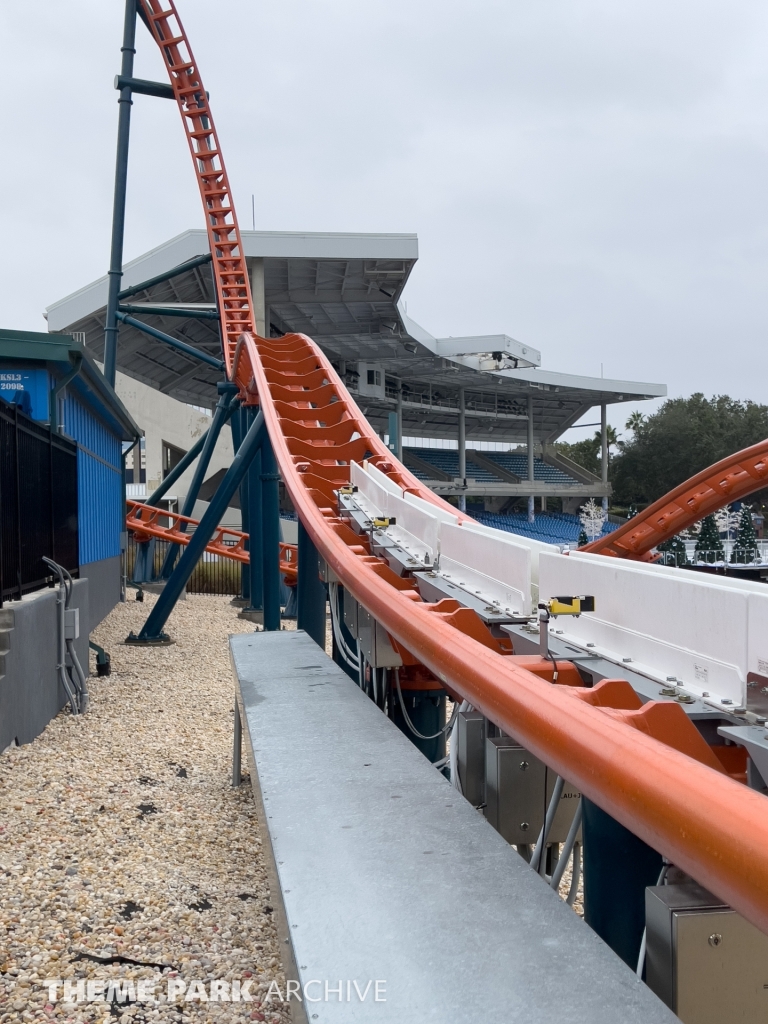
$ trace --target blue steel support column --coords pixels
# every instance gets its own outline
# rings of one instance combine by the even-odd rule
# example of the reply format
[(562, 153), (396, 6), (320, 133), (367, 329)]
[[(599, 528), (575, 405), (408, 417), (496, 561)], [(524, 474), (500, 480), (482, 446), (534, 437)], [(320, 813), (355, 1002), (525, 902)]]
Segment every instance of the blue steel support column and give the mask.
[[(104, 375), (111, 386), (115, 386), (117, 356), (118, 324), (116, 317), (122, 272), (122, 267), (131, 110), (132, 102), (130, 85), (123, 84), (119, 97), (119, 112), (110, 265), (108, 273), (108, 292), (105, 327)], [(136, 0), (126, 0), (122, 52), (121, 77), (126, 80), (132, 79), (135, 51), (135, 34), (137, 10)]]
[[(163, 628), (194, 568), (219, 524), (220, 520), (247, 471), (252, 459), (267, 436), (263, 415), (259, 412), (235, 455), (231, 465), (170, 578), (138, 636), (131, 633), (126, 642), (143, 644), (167, 643), (169, 638), (163, 633)], [(279, 625), (279, 610), (278, 606), (278, 629)]]
[(250, 602), (247, 610), (260, 611), (263, 607), (264, 579), (263, 550), (263, 487), (262, 483), (263, 461), (261, 449), (255, 456), (249, 469), (247, 483), (250, 561), (249, 566), (249, 584)]
[(297, 599), (298, 603), (297, 616), (297, 628), (306, 631), (321, 648), (325, 650), (326, 624), (326, 587), (319, 577), (319, 567), (318, 554), (314, 543), (300, 519), (298, 525), (298, 536)]
[[(218, 383), (219, 398), (192, 480), (180, 514), (189, 518), (193, 511), (221, 430), (226, 422), (232, 397), (238, 390), (237, 385), (226, 381)], [(160, 574), (162, 579), (169, 579), (178, 558), (179, 544), (171, 544), (169, 548)], [(186, 533), (186, 524), (182, 521), (178, 526), (182, 533)]]
[[(251, 536), (252, 532), (250, 516), (250, 471), (243, 479), (239, 489), (241, 512), (241, 530), (249, 535), (247, 545), (250, 558)], [(241, 599), (246, 602), (246, 606), (251, 604), (250, 571), (241, 568)], [(246, 436), (249, 426), (249, 414), (247, 408), (241, 407), (239, 414), (239, 435), (241, 439)], [(260, 457), (260, 452), (253, 458)]]
[(273, 449), (268, 437), (265, 437), (261, 450), (262, 470), (261, 476), (262, 486), (263, 602), (263, 627), (265, 631), (279, 630), (281, 622), (279, 554), (280, 529), (279, 514), (279, 475)]
[(584, 880), (584, 917), (586, 922), (627, 965), (636, 970), (645, 924), (645, 888), (657, 884), (663, 861), (660, 855), (590, 800), (582, 797), (583, 814)]
[[(231, 419), (231, 426), (233, 447), (235, 454), (239, 449), (246, 431), (243, 428), (245, 410), (240, 407)], [(241, 530), (250, 536), (248, 513), (248, 502), (247, 475), (239, 490), (241, 514)], [(250, 604), (250, 576), (248, 571), (241, 566), (240, 580), (241, 578), (240, 600)], [(250, 549), (250, 539), (246, 543), (246, 547)]]

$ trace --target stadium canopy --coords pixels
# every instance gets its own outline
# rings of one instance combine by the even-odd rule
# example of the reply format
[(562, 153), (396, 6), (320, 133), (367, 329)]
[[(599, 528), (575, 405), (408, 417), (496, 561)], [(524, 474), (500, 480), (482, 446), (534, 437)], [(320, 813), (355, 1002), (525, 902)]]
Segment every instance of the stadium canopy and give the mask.
[[(665, 385), (578, 376), (542, 370), (540, 352), (505, 335), (436, 339), (407, 316), (400, 298), (419, 253), (415, 234), (361, 234), (243, 231), (242, 236), (253, 288), (257, 327), (267, 326), (272, 337), (295, 331), (309, 335), (326, 351), (374, 427), (386, 434), (394, 412), (403, 437), (456, 439), (463, 415), (466, 441), (528, 442), (529, 414), (534, 442), (541, 447), (553, 442), (592, 408), (665, 396)], [(197, 350), (215, 361), (221, 354), (207, 237), (203, 230), (188, 230), (124, 266), (121, 313)], [(117, 360), (118, 370), (181, 401), (212, 408), (221, 371), (184, 351), (165, 344), (128, 322), (121, 325)], [(50, 305), (46, 313), (50, 332), (74, 334), (95, 358), (103, 359), (107, 276)]]

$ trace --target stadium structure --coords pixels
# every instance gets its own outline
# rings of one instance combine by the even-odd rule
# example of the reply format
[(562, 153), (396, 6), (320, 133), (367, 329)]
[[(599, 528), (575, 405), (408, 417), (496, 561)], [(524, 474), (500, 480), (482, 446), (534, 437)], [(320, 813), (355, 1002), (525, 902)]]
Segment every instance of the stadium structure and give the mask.
[[(501, 521), (548, 539), (577, 540), (568, 516), (533, 523), (534, 498), (545, 512), (548, 498), (561, 498), (564, 513), (573, 512), (589, 497), (607, 501), (609, 494), (606, 423), (608, 405), (661, 397), (667, 393), (664, 385), (576, 376), (542, 369), (540, 352), (505, 335), (437, 339), (407, 316), (402, 296), (418, 255), (417, 236), (242, 231), (242, 239), (258, 327), (268, 338), (303, 332), (314, 337), (373, 427), (408, 468), (435, 493), (457, 497), (462, 508), (467, 498), (481, 499), (480, 510), (493, 515), (521, 498), (529, 499), (529, 515)], [(221, 346), (214, 280), (206, 232), (192, 229), (125, 265), (119, 299), (120, 339), (116, 369), (182, 402), (214, 408)], [(48, 330), (75, 335), (95, 358), (103, 361), (108, 281), (106, 276), (47, 308)], [(597, 477), (557, 452), (552, 444), (594, 408), (603, 435), (602, 477)], [(181, 348), (185, 344), (210, 357), (208, 364)]]

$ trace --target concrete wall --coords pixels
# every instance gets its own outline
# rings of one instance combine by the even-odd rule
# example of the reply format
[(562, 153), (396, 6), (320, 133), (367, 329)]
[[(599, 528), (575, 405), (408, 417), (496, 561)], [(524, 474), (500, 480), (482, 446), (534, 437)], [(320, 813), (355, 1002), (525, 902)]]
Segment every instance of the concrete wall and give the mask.
[[(211, 417), (119, 372), (116, 381), (116, 392), (136, 422), (145, 433), (145, 446), (147, 489), (150, 494), (162, 481), (162, 445), (163, 441), (187, 451), (210, 426)], [(231, 431), (228, 424), (222, 431), (212, 458), (206, 479), (220, 469), (230, 467), (233, 457)], [(172, 489), (174, 495), (182, 499), (186, 495), (194, 471), (194, 466), (180, 477)]]
[[(58, 646), (57, 589), (42, 590), (26, 596), (21, 602), (6, 602), (0, 613), (0, 729), (0, 752), (13, 743), (26, 744), (36, 738), (67, 702), (66, 694), (59, 680), (56, 668)], [(87, 675), (89, 662), (88, 653), (89, 585), (87, 580), (75, 581), (71, 607), (80, 608), (80, 638), (75, 645), (79, 661)]]
[(121, 592), (120, 580), (121, 562), (120, 556), (82, 565), (80, 571), (81, 578), (87, 579), (89, 584), (89, 612), (87, 624), (81, 621), (81, 628), (91, 631), (104, 619), (120, 600)]

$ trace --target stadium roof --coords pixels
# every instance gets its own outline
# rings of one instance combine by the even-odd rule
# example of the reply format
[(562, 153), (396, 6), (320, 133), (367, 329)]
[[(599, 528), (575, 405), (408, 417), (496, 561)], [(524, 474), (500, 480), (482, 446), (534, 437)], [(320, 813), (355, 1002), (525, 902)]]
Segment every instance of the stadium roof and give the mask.
[[(400, 297), (419, 254), (416, 234), (358, 234), (243, 231), (243, 245), (249, 266), (263, 259), (267, 314), (272, 336), (296, 331), (312, 336), (329, 355), (373, 425), (383, 432), (402, 388), (403, 432), (406, 436), (452, 438), (457, 432), (459, 389), (464, 389), (467, 439), (516, 443), (525, 441), (528, 397), (532, 396), (535, 439), (552, 442), (595, 405), (664, 397), (665, 385), (583, 377), (542, 370), (540, 352), (505, 335), (436, 339), (407, 316)], [(131, 316), (212, 356), (220, 356), (220, 345), (206, 232), (191, 229), (124, 266), (122, 301)], [(117, 369), (186, 403), (213, 406), (219, 372), (123, 323), (120, 330)], [(47, 308), (49, 331), (81, 334), (87, 350), (100, 360), (103, 356), (107, 280), (105, 276)], [(367, 388), (358, 376), (370, 369), (380, 370), (381, 387)]]

